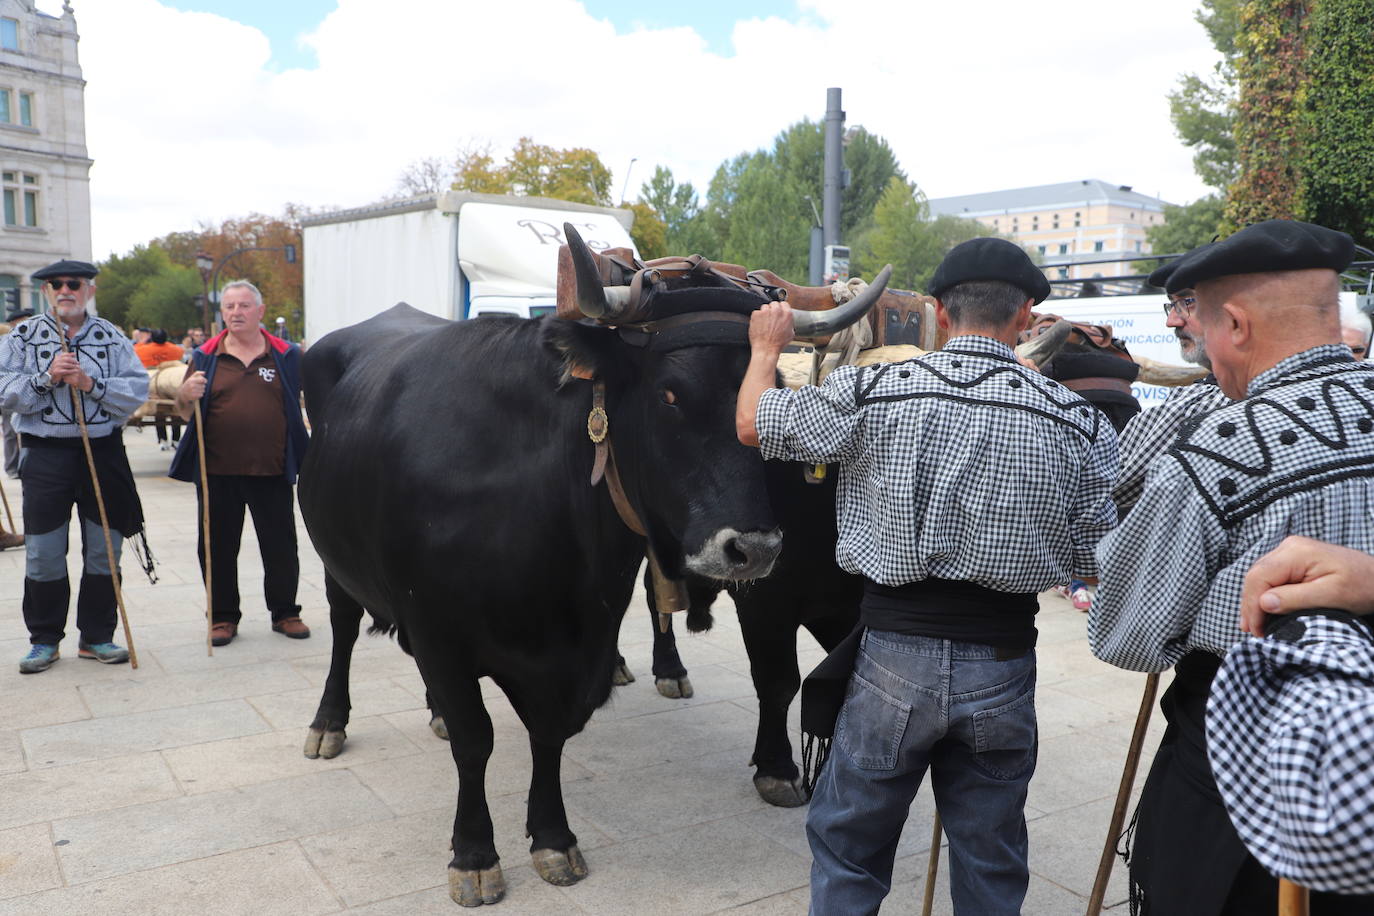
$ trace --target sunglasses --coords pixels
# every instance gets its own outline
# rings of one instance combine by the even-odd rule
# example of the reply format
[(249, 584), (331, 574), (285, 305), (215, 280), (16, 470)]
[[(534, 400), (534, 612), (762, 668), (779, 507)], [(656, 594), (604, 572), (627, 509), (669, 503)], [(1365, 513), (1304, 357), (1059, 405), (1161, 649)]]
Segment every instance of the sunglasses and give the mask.
[(64, 287), (68, 290), (73, 292), (78, 291), (84, 286), (86, 280), (80, 279), (71, 279), (65, 280), (57, 279), (48, 281), (50, 287), (55, 291), (61, 291)]
[(1190, 316), (1194, 313), (1196, 306), (1196, 297), (1180, 297), (1180, 298), (1164, 303), (1162, 307), (1166, 317), (1176, 312), (1185, 318)]

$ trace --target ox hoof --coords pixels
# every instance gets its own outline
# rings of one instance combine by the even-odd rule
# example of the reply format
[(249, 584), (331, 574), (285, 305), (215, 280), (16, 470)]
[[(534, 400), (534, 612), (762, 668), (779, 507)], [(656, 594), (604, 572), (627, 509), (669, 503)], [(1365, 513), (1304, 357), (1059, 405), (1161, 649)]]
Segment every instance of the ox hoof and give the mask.
[(446, 741), (450, 740), (449, 733), (445, 722), (441, 715), (433, 715), (429, 723), (429, 726), (433, 733), (440, 739)]
[(498, 864), (487, 869), (479, 870), (460, 870), (452, 867), (448, 868), (449, 892), (452, 900), (462, 906), (471, 907), (497, 903), (505, 896), (506, 886), (500, 866)]
[(314, 759), (322, 757), (327, 759), (331, 759), (338, 756), (342, 751), (346, 737), (344, 730), (340, 729), (327, 731), (314, 728), (308, 730), (304, 748), (304, 754), (307, 758)]
[(802, 780), (798, 778), (789, 780), (775, 777), (755, 777), (754, 782), (756, 790), (763, 800), (774, 806), (791, 808), (804, 805), (810, 800)]
[(625, 686), (636, 681), (635, 677), (626, 664), (622, 661), (617, 664), (613, 671), (612, 681), (614, 686)]
[(691, 698), (694, 692), (689, 678), (685, 675), (679, 678), (657, 678), (655, 683), (658, 691), (662, 696), (673, 699), (684, 698)]
[(541, 849), (531, 852), (532, 862), (538, 874), (548, 883), (561, 886), (571, 885), (588, 875), (588, 870), (585, 860), (577, 846), (573, 845), (566, 852), (550, 849)]

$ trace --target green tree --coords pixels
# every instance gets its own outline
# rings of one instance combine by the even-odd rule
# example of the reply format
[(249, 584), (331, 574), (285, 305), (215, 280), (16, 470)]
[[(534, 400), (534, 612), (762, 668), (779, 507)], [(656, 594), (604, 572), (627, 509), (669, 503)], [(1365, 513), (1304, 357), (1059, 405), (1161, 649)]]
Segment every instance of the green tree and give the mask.
[(665, 249), (669, 254), (684, 255), (696, 253), (718, 252), (721, 248), (708, 231), (698, 193), (690, 182), (677, 183), (670, 169), (657, 165), (652, 177), (641, 186), (639, 200), (650, 208), (665, 227)]
[[(1211, 194), (1185, 205), (1164, 205), (1163, 223), (1146, 228), (1146, 237), (1153, 252), (1160, 254), (1173, 254), (1182, 253), (1213, 240), (1219, 233), (1219, 227), (1222, 223), (1225, 200), (1220, 194)], [(1134, 270), (1149, 274), (1161, 261), (1148, 262), (1135, 262)]]
[(1183, 76), (1177, 89), (1168, 95), (1171, 117), (1177, 134), (1184, 144), (1194, 150), (1194, 168), (1200, 178), (1209, 186), (1223, 192), (1236, 179), (1238, 172), (1234, 132), (1236, 117), (1237, 89), (1237, 54), (1236, 37), (1240, 27), (1240, 9), (1242, 0), (1204, 0), (1195, 17), (1204, 28), (1222, 58), (1208, 77), (1188, 73)]
[(1305, 213), (1308, 220), (1350, 232), (1363, 246), (1374, 246), (1374, 134), (1374, 40), (1374, 7), (1366, 0), (1322, 0), (1313, 7), (1307, 24), (1306, 45), (1310, 50), (1300, 97), (1300, 133), (1304, 138)]
[(931, 219), (925, 195), (913, 183), (893, 175), (873, 208), (871, 226), (861, 234), (853, 247), (852, 273), (870, 278), (886, 264), (892, 264), (893, 272), (890, 284), (893, 288), (924, 291), (930, 276), (948, 251), (957, 244), (973, 238), (994, 235), (991, 229), (976, 221), (945, 215)]
[[(101, 316), (126, 329), (132, 327), (130, 313), (135, 295), (147, 283), (160, 275), (171, 271), (173, 265), (166, 251), (155, 243), (137, 245), (125, 255), (113, 255), (100, 265), (100, 273), (97, 279), (97, 307)], [(201, 293), (199, 287), (193, 295)]]
[(621, 204), (622, 208), (631, 210), (634, 214), (634, 221), (630, 230), (630, 236), (642, 260), (652, 260), (672, 253), (666, 243), (666, 226), (651, 207), (643, 202), (636, 202), (632, 204)]
[(166, 329), (174, 335), (183, 333), (187, 328), (200, 325), (201, 315), (196, 299), (202, 293), (202, 282), (197, 270), (168, 263), (167, 268), (145, 280), (132, 295), (127, 319), (132, 325)]
[(522, 137), (503, 164), (497, 165), (486, 148), (472, 148), (459, 153), (453, 188), (457, 190), (545, 197), (601, 206), (610, 206), (611, 173), (594, 151), (584, 148), (557, 149), (536, 143), (529, 137)]

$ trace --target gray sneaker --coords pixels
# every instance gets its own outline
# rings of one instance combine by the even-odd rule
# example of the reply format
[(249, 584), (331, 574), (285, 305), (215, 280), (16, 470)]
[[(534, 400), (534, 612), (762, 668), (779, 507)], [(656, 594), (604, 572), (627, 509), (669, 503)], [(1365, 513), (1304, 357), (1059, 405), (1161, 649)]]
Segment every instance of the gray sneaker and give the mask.
[(91, 644), (81, 641), (78, 646), (78, 657), (85, 659), (92, 659), (108, 664), (127, 663), (129, 656), (128, 650), (112, 642)]
[(19, 671), (26, 674), (44, 671), (60, 658), (57, 645), (33, 644), (26, 656), (19, 662)]

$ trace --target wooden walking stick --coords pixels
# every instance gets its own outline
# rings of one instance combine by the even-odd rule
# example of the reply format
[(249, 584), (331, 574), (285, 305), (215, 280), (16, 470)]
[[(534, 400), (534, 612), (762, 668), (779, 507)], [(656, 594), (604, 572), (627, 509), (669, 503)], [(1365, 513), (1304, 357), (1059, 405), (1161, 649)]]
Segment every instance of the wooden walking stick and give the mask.
[(1309, 916), (1310, 910), (1310, 897), (1309, 890), (1286, 879), (1280, 878), (1278, 882), (1278, 916)]
[(934, 817), (934, 825), (926, 875), (922, 909), (922, 916), (931, 916), (933, 908), (935, 885), (938, 869), (940, 849), (942, 837), (942, 824), (938, 809)]
[(1160, 677), (1158, 672), (1148, 674), (1108, 830), (1087, 911), (1087, 916), (1098, 916), (1102, 908), (1109, 880), (1116, 856), (1116, 843), (1122, 829), (1142, 751), (1145, 736), (1153, 710)]
[[(115, 598), (127, 645), (131, 668), (138, 669), (137, 657), (123, 596), (119, 573), (109, 529), (108, 519), (83, 410), (82, 401), (75, 387), (68, 384), (74, 412), (77, 419), (99, 514)], [(60, 320), (54, 315), (54, 324), (64, 353), (70, 353), (69, 344)]]
[(210, 519), (208, 500), (208, 480), (203, 418), (199, 397), (193, 403), (193, 411), (196, 430), (201, 489), (202, 517), (204, 548), (204, 575), (207, 630), (207, 655), (213, 656), (212, 577)]

